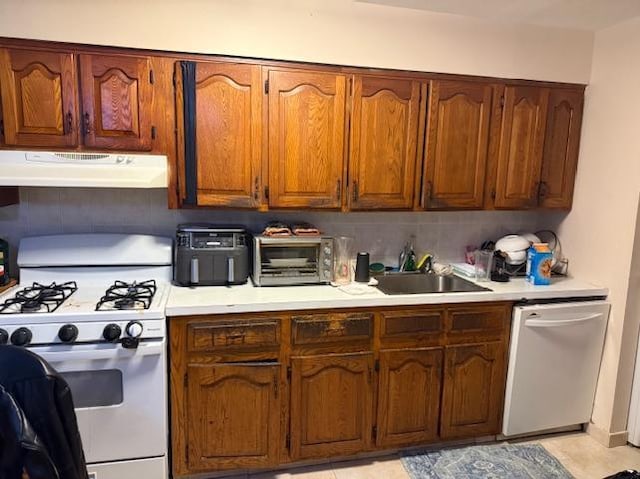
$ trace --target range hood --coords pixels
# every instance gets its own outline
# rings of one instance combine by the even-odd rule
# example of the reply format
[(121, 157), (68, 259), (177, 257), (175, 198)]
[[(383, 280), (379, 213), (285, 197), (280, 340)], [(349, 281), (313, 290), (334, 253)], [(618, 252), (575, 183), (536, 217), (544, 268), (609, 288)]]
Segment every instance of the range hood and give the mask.
[(36, 186), (59, 187), (93, 187), (116, 188), (167, 188), (167, 159), (165, 155), (119, 154), (76, 152), (58, 152), (0, 151), (0, 186)]

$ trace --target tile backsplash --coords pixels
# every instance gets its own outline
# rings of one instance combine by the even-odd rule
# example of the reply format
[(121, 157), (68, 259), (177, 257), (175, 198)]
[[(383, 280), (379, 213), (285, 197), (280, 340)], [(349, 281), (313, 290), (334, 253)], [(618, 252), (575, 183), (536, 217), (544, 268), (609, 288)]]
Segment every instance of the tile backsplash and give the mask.
[(496, 239), (507, 233), (544, 229), (556, 223), (557, 214), (544, 212), (473, 211), (469, 212), (384, 212), (362, 213), (312, 212), (267, 212), (211, 210), (169, 210), (166, 205), (166, 190), (62, 188), (25, 188), (20, 190), (20, 204), (0, 209), (0, 236), (10, 241), (13, 263), (21, 237), (48, 234), (100, 232), (139, 233), (173, 236), (177, 224), (188, 222), (209, 222), (221, 224), (243, 224), (253, 231), (261, 231), (266, 222), (276, 219), (286, 222), (305, 221), (313, 223), (328, 235), (346, 235), (355, 237), (357, 249), (370, 252), (372, 260), (395, 265), (402, 245), (412, 233), (416, 238), (416, 252), (432, 251), (443, 260), (461, 260), (466, 244), (478, 245), (486, 239)]

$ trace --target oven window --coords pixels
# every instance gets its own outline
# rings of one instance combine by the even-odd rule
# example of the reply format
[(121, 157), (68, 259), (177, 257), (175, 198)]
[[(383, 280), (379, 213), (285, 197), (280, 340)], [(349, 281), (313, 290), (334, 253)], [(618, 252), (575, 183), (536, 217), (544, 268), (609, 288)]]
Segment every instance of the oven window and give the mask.
[(319, 244), (311, 245), (293, 245), (281, 246), (263, 245), (261, 249), (261, 260), (263, 269), (273, 268), (278, 269), (294, 268), (298, 269), (303, 268), (307, 268), (315, 271), (317, 265), (319, 249)]
[(79, 371), (62, 372), (61, 374), (70, 386), (75, 408), (99, 407), (117, 405), (123, 403), (123, 381), (122, 372), (117, 369), (109, 369), (107, 370)]

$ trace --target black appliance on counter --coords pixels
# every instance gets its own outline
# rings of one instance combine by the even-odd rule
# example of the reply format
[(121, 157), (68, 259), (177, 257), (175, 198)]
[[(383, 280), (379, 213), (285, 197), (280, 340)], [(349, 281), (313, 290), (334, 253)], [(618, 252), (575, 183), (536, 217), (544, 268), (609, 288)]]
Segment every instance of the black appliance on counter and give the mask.
[(248, 280), (250, 269), (250, 242), (246, 230), (241, 227), (219, 227), (209, 224), (183, 224), (178, 226), (174, 248), (174, 280), (176, 284), (184, 286), (201, 286), (243, 284)]

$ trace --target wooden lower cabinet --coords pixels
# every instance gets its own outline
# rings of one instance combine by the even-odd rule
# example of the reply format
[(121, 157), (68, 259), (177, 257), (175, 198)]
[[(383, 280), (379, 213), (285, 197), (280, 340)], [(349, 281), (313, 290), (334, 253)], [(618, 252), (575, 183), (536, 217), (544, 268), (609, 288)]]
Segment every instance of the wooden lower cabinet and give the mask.
[(376, 442), (377, 446), (388, 447), (424, 443), (437, 438), (440, 406), (442, 363), (442, 350), (438, 348), (425, 348), (421, 349), (380, 351), (379, 368), (377, 426)]
[(354, 354), (337, 354), (303, 357), (295, 357), (291, 359), (291, 392), (290, 429), (291, 456), (293, 460), (317, 457), (351, 454), (369, 449), (372, 435), (372, 412), (374, 362), (372, 353), (358, 353)]
[(446, 347), (442, 402), (442, 415), (440, 434), (443, 439), (470, 437), (497, 434), (500, 429), (506, 372), (504, 352), (505, 345), (499, 342), (482, 344)]
[(187, 393), (187, 466), (194, 471), (236, 468), (267, 467), (276, 464), (280, 434), (279, 430), (280, 392), (279, 383), (280, 365), (271, 363), (224, 364), (190, 364), (187, 369), (188, 380)]
[(492, 435), (500, 431), (506, 375), (506, 363), (512, 306), (509, 302), (325, 310), (196, 316), (169, 319), (171, 376), (172, 470), (175, 478), (228, 470), (265, 469), (289, 463), (356, 455), (365, 452)]

